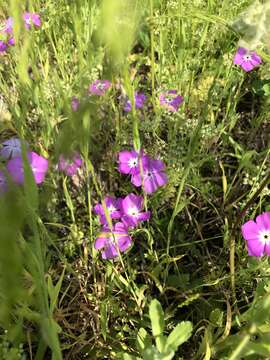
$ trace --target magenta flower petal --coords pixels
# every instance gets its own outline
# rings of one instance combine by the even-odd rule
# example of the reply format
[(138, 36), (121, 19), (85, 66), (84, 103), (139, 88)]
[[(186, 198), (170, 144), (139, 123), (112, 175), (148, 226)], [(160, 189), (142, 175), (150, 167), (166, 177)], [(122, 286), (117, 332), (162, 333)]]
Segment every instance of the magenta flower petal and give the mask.
[(265, 244), (261, 242), (258, 240), (250, 240), (247, 245), (248, 246), (248, 250), (250, 254), (253, 254), (250, 256), (254, 256), (259, 257), (263, 256), (265, 247)]
[(259, 231), (258, 225), (252, 220), (250, 220), (244, 224), (241, 228), (242, 232), (242, 234), (245, 240), (249, 240), (256, 239), (258, 235)]
[(270, 212), (265, 212), (260, 215), (256, 217), (256, 223), (259, 229), (270, 229)]
[(247, 72), (251, 71), (254, 67), (254, 64), (253, 66), (252, 61), (243, 61), (241, 65), (242, 68)]
[(36, 27), (40, 27), (41, 26), (41, 22), (40, 15), (36, 13), (33, 13), (31, 17), (32, 18), (32, 22)]
[(234, 57), (234, 61), (233, 59), (234, 64), (239, 65), (241, 65), (243, 61), (243, 56), (247, 53), (247, 49), (239, 47)]

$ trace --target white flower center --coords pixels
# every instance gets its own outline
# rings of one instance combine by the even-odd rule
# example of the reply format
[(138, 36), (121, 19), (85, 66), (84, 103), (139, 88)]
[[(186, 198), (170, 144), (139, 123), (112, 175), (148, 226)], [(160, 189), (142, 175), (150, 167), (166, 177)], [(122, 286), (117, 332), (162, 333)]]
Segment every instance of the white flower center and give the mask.
[(152, 178), (153, 174), (151, 171), (147, 171), (145, 175), (145, 178), (149, 178), (148, 179)]
[(251, 61), (252, 59), (251, 55), (249, 54), (245, 54), (243, 57), (244, 61)]
[(116, 211), (116, 209), (111, 203), (111, 205), (107, 207), (107, 209), (110, 214), (115, 211)]
[(127, 212), (129, 216), (136, 217), (139, 215), (139, 211), (137, 207), (130, 207)]
[(96, 86), (96, 88), (100, 90), (104, 90), (106, 85), (104, 84), (106, 83), (97, 83)]
[(270, 242), (270, 229), (266, 230), (265, 228), (265, 230), (261, 230), (259, 233), (259, 241), (265, 245), (269, 244)]
[(128, 160), (128, 166), (131, 168), (137, 167), (138, 163), (138, 158), (132, 158)]

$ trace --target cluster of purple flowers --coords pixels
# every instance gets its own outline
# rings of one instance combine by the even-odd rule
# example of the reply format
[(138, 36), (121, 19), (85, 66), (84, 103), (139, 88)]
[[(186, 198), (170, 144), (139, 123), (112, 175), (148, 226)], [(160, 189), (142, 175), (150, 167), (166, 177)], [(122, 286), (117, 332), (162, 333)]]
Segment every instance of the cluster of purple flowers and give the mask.
[[(132, 244), (132, 240), (129, 234), (129, 230), (139, 225), (139, 223), (150, 219), (150, 211), (144, 211), (144, 200), (143, 196), (136, 195), (132, 193), (123, 198), (119, 198), (105, 197), (104, 204), (97, 204), (94, 208), (95, 213), (99, 216), (100, 223), (103, 227), (96, 240), (94, 245), (97, 250), (102, 249), (102, 258), (107, 259), (111, 259), (117, 257), (119, 253), (127, 250)], [(135, 150), (129, 151), (124, 150), (119, 153), (119, 158), (118, 169), (121, 174), (131, 175), (131, 183), (137, 187), (143, 186), (145, 193), (152, 193), (162, 186), (166, 184), (168, 180), (165, 170), (165, 164), (160, 160), (156, 160), (151, 158), (142, 151), (138, 153)], [(108, 222), (108, 217), (112, 225), (111, 229)]]
[[(159, 101), (160, 106), (170, 112), (174, 112), (178, 111), (180, 106), (183, 102), (183, 97), (177, 94), (177, 90), (173, 89), (172, 90), (168, 90), (164, 92), (160, 92)], [(109, 80), (95, 80), (88, 88), (88, 95), (104, 96), (109, 89), (112, 85)], [(144, 106), (147, 99), (146, 95), (144, 93), (135, 91), (134, 96), (134, 103), (135, 109), (142, 109)], [(132, 108), (132, 102), (125, 94), (123, 102), (123, 111), (127, 113), (131, 112)], [(73, 111), (77, 111), (79, 107), (80, 102), (78, 98), (73, 96), (71, 100), (71, 106)]]
[[(0, 34), (0, 53), (6, 52), (9, 46), (13, 46), (15, 45), (15, 41), (13, 33), (13, 22), (14, 22), (12, 17), (9, 17), (5, 22), (4, 28), (3, 29)], [(39, 27), (41, 26), (41, 22), (40, 15), (36, 13), (24, 12), (23, 17), (24, 23), (27, 30), (31, 29), (32, 26)]]
[[(7, 190), (7, 185), (8, 183), (6, 175), (10, 176), (11, 180), (16, 184), (22, 185), (24, 182), (24, 164), (22, 154), (22, 148), (21, 141), (17, 138), (12, 138), (1, 143), (0, 154), (0, 159), (6, 162), (5, 171), (0, 171), (0, 191), (3, 192)], [(40, 184), (44, 181), (48, 168), (48, 160), (34, 152), (29, 150), (29, 146), (25, 141), (25, 145), (27, 152), (27, 159), (33, 174), (34, 178), (36, 184)], [(58, 170), (64, 172), (68, 176), (74, 176), (83, 163), (82, 158), (78, 152), (75, 152), (68, 158), (63, 155), (60, 155), (58, 163)]]

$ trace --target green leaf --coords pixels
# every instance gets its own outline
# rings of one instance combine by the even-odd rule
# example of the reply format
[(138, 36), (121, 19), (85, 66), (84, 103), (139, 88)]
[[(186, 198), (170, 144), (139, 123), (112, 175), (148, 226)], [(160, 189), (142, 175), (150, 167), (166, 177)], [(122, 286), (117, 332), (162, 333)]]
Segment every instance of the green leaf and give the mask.
[(142, 353), (145, 349), (152, 346), (151, 338), (150, 337), (146, 330), (144, 328), (140, 328), (138, 333), (137, 336), (137, 346), (138, 350)]
[(162, 335), (164, 330), (164, 313), (161, 305), (158, 300), (155, 299), (151, 301), (149, 308), (149, 314), (151, 322), (152, 328), (152, 332), (155, 337)]
[(101, 332), (104, 339), (106, 342), (107, 327), (108, 329), (107, 323), (108, 325), (107, 307), (107, 301), (103, 302), (102, 301), (100, 308), (100, 318)]
[(180, 345), (187, 341), (191, 335), (193, 326), (191, 322), (187, 321), (183, 322), (182, 322), (175, 327), (168, 337), (165, 349), (167, 350), (171, 349), (174, 351), (176, 351)]
[(63, 269), (62, 273), (56, 285), (54, 287), (52, 281), (50, 274), (49, 276), (48, 274), (48, 282), (47, 280), (48, 291), (50, 299), (50, 308), (51, 314), (52, 314), (56, 305), (59, 293), (61, 288), (64, 275), (65, 271), (65, 269)]
[(223, 312), (219, 309), (217, 308), (215, 309), (211, 312), (209, 320), (215, 325), (219, 327), (222, 327), (223, 319)]

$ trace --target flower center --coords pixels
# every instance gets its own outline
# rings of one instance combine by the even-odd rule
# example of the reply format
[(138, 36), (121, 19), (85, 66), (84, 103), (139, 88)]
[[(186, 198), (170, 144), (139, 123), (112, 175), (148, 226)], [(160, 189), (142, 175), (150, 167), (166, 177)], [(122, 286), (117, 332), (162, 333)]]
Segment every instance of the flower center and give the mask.
[(266, 245), (270, 243), (270, 229), (266, 230), (265, 228), (265, 230), (261, 230), (259, 233), (259, 241), (264, 244)]
[(145, 175), (145, 177), (150, 179), (151, 178), (152, 178), (153, 173), (149, 171), (147, 171)]
[(137, 167), (138, 163), (138, 158), (132, 158), (128, 160), (128, 164), (130, 168), (132, 168)]
[(96, 83), (96, 88), (100, 90), (104, 90), (105, 88), (105, 84), (100, 82), (97, 84)]
[(245, 54), (243, 57), (244, 61), (251, 61), (252, 59), (251, 55), (249, 54)]
[(127, 212), (129, 216), (136, 217), (139, 215), (139, 211), (137, 207), (130, 207)]
[(108, 206), (107, 209), (110, 214), (115, 211), (116, 211), (116, 209), (112, 204)]

